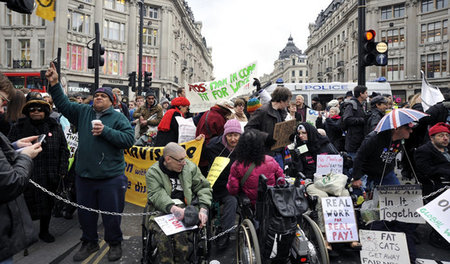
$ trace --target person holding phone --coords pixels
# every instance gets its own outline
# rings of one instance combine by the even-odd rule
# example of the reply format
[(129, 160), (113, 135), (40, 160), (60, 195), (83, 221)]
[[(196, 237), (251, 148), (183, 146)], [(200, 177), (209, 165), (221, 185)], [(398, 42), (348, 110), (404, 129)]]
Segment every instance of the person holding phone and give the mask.
[[(21, 112), (26, 116), (18, 120), (12, 127), (8, 136), (11, 142), (23, 137), (38, 135), (35, 141), (36, 143), (40, 142), (43, 150), (34, 160), (34, 165), (31, 179), (51, 192), (56, 192), (61, 178), (67, 174), (69, 153), (64, 133), (61, 126), (55, 119), (50, 117), (51, 107), (49, 103), (42, 98), (29, 96)], [(54, 201), (52, 197), (31, 185), (27, 185), (24, 193), (29, 211), (33, 220), (40, 219), (40, 227), (39, 238), (46, 243), (50, 243), (55, 241), (54, 236), (50, 234), (49, 227)]]
[[(87, 207), (104, 211), (123, 213), (128, 180), (125, 174), (124, 149), (130, 148), (134, 142), (134, 132), (128, 119), (122, 114), (113, 109), (114, 96), (111, 88), (105, 87), (98, 88), (94, 93), (93, 105), (79, 104), (70, 102), (58, 81), (58, 75), (52, 63), (50, 68), (46, 71), (46, 76), (49, 83), (49, 91), (58, 110), (73, 124), (78, 128), (79, 141), (77, 158), (75, 165), (76, 177), (77, 203)], [(82, 231), (82, 244), (80, 249), (73, 257), (73, 261), (82, 261), (99, 249), (97, 228), (98, 214), (84, 210), (77, 210)], [(121, 216), (106, 215), (102, 214), (104, 229), (104, 239), (109, 244), (108, 261), (115, 261), (121, 258), (122, 254), (121, 244), (123, 237), (120, 226), (121, 222)]]

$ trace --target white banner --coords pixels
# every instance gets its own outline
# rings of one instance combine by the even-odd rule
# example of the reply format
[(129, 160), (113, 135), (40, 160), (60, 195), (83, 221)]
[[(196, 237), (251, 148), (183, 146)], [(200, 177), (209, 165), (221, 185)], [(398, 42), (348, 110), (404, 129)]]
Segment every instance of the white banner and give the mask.
[(306, 111), (306, 122), (310, 123), (312, 126), (316, 127), (316, 121), (319, 115), (319, 111), (314, 110), (309, 108), (307, 108)]
[(229, 77), (208, 82), (201, 82), (190, 84), (188, 89), (186, 89), (186, 96), (190, 103), (190, 111), (193, 113), (203, 112), (208, 110), (213, 106), (221, 99), (232, 99), (240, 96), (249, 95), (255, 89), (252, 85), (253, 81), (253, 77), (256, 77), (256, 61), (230, 74)]
[(360, 230), (360, 241), (362, 245), (362, 249), (360, 253), (361, 264), (385, 263), (394, 264), (403, 264), (410, 263), (405, 233), (368, 230)]
[(432, 106), (439, 102), (443, 101), (444, 97), (438, 87), (434, 87), (430, 85), (426, 79), (425, 75), (423, 71), (421, 71), (422, 79), (421, 95), (422, 103), (421, 102), (424, 111), (426, 111)]
[(417, 209), (417, 212), (438, 232), (450, 243), (450, 189), (449, 189), (434, 199), (426, 205), (421, 208)]
[(326, 235), (328, 242), (343, 242), (358, 241), (358, 234), (356, 220), (352, 201), (350, 197), (322, 197), (321, 200), (323, 212)]

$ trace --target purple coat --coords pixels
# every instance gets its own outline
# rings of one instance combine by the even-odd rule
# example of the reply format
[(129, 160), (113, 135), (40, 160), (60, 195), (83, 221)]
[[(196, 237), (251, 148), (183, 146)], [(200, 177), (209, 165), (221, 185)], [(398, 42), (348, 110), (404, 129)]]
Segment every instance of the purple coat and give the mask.
[[(265, 155), (265, 159), (263, 163), (258, 166), (256, 166), (248, 178), (243, 187), (243, 191), (251, 201), (252, 205), (255, 205), (257, 199), (257, 195), (259, 175), (264, 174), (268, 180), (267, 183), (268, 186), (274, 186), (277, 179), (281, 177), (283, 179), (280, 183), (284, 183), (284, 175), (282, 170), (279, 165), (273, 157)], [(249, 166), (245, 166), (237, 161), (235, 161), (231, 168), (229, 177), (227, 185), (228, 192), (232, 195), (237, 195), (239, 191), (239, 187), (240, 181), (244, 176)]]

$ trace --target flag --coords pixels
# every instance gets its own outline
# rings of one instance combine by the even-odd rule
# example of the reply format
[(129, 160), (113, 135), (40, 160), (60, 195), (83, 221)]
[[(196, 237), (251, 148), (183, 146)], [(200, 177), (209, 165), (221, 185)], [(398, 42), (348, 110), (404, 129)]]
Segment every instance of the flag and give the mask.
[(55, 11), (54, 10), (55, 0), (36, 0), (37, 4), (36, 15), (44, 19), (51, 21), (53, 21), (56, 15)]
[(421, 71), (422, 78), (421, 97), (422, 102), (423, 110), (426, 111), (432, 106), (439, 102), (443, 101), (444, 97), (438, 87), (431, 86), (426, 79), (423, 71)]

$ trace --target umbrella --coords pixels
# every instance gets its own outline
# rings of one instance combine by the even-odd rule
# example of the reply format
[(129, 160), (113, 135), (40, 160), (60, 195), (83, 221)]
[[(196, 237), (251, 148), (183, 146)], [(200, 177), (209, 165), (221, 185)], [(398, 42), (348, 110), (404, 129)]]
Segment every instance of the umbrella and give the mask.
[(424, 117), (429, 115), (422, 112), (415, 110), (407, 108), (403, 108), (401, 109), (393, 109), (390, 113), (386, 115), (381, 119), (377, 125), (374, 130), (378, 133), (386, 130), (395, 129), (403, 125), (407, 124), (411, 122), (415, 122)]

